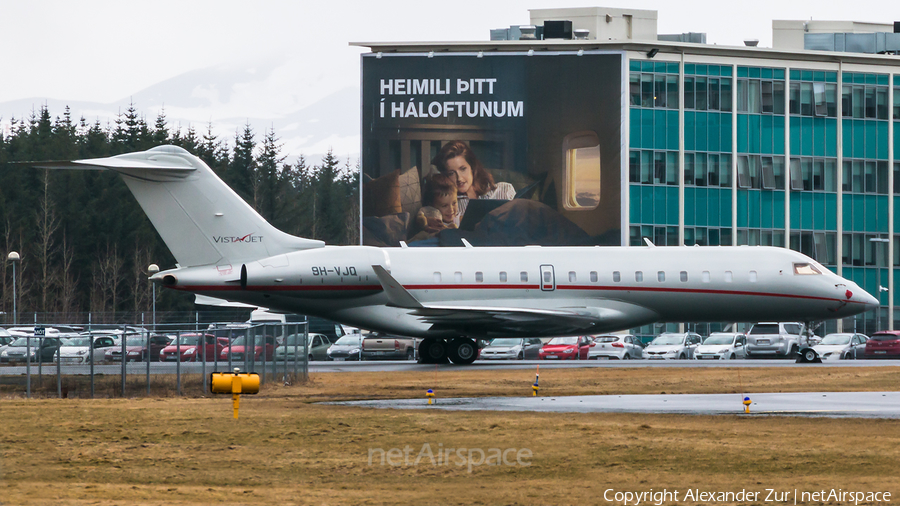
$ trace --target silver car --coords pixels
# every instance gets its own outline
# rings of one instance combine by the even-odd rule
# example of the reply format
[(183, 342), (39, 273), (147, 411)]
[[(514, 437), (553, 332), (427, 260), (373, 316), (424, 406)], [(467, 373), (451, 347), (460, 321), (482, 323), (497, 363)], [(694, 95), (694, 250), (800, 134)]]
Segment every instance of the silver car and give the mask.
[(538, 338), (497, 338), (492, 340), (490, 344), (481, 350), (480, 358), (485, 360), (498, 359), (529, 360), (536, 360), (543, 344), (542, 340)]
[(817, 346), (816, 344), (813, 348), (822, 360), (860, 359), (865, 358), (865, 348), (868, 337), (862, 334), (846, 333), (827, 334)]
[(648, 359), (693, 359), (694, 350), (700, 345), (701, 337), (695, 333), (687, 332), (685, 333), (663, 333), (656, 337), (644, 350), (644, 356)]
[(588, 359), (600, 360), (601, 359), (617, 359), (622, 360), (641, 359), (643, 355), (643, 347), (638, 343), (638, 339), (630, 334), (608, 334), (593, 336), (593, 342), (588, 354)]
[(702, 344), (695, 349), (694, 354), (694, 359), (699, 360), (706, 360), (711, 359), (715, 360), (738, 359), (745, 359), (746, 335), (742, 333), (735, 333), (717, 332), (711, 333), (709, 337), (704, 340)]

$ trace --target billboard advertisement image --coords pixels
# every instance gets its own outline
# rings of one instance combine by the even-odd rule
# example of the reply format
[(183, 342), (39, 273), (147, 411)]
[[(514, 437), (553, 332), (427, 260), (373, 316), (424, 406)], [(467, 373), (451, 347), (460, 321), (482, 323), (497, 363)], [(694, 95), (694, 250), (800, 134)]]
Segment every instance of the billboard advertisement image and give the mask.
[(508, 53), (400, 53), (363, 55), (362, 68), (362, 186), (363, 244), (383, 246), (460, 246), (462, 238), (477, 246), (536, 245), (619, 245), (621, 232), (623, 56), (620, 52), (532, 52)]

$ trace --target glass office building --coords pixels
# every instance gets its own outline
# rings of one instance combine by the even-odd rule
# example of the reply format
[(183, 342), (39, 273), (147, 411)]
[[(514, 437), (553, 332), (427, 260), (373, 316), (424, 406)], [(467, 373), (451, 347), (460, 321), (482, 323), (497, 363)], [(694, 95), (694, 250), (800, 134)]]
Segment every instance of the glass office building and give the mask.
[[(621, 190), (620, 244), (641, 247), (647, 238), (657, 246), (694, 245), (776, 246), (798, 250), (859, 285), (881, 300), (881, 309), (845, 321), (825, 323), (824, 331), (853, 330), (869, 333), (899, 325), (893, 294), (900, 275), (900, 221), (894, 219), (900, 194), (900, 61), (896, 55), (786, 48), (730, 47), (695, 42), (698, 37), (657, 37), (654, 11), (651, 29), (642, 30), (625, 10), (593, 8), (530, 12), (535, 26), (542, 14), (568, 16), (577, 26), (615, 27), (620, 16), (629, 23), (621, 36), (568, 37), (540, 40), (541, 26), (535, 39), (519, 27), (491, 31), (491, 42), (366, 44), (373, 52), (446, 53), (486, 59), (495, 54), (580, 56), (597, 52), (620, 55), (622, 71), (609, 79), (620, 80), (621, 97), (608, 97), (621, 103), (621, 135), (621, 154), (616, 162)], [(660, 332), (659, 325), (633, 330), (643, 336)], [(540, 75), (540, 79), (578, 79), (573, 75)], [(723, 324), (703, 324), (699, 331), (719, 330)], [(532, 114), (526, 102), (525, 116)]]

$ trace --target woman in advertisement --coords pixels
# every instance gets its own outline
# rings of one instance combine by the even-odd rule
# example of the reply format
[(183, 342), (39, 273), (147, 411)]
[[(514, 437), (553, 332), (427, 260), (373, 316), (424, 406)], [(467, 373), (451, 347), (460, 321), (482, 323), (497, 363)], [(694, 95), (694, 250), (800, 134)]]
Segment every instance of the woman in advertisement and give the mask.
[(504, 182), (495, 183), (491, 175), (482, 165), (470, 147), (464, 141), (451, 141), (443, 146), (432, 161), (433, 165), (442, 173), (449, 176), (456, 182), (459, 213), (459, 220), (464, 215), (470, 199), (512, 200), (517, 192), (510, 183)]

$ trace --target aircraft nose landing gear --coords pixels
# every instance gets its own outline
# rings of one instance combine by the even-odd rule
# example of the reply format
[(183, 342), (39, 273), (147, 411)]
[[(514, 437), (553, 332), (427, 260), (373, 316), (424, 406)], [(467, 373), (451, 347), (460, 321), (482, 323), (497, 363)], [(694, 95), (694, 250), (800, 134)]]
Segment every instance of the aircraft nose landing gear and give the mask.
[(448, 359), (458, 365), (467, 365), (473, 363), (477, 357), (478, 353), (477, 345), (474, 339), (461, 337), (450, 340), (434, 338), (427, 338), (422, 341), (419, 346), (419, 363), (428, 364), (434, 364), (447, 363)]

